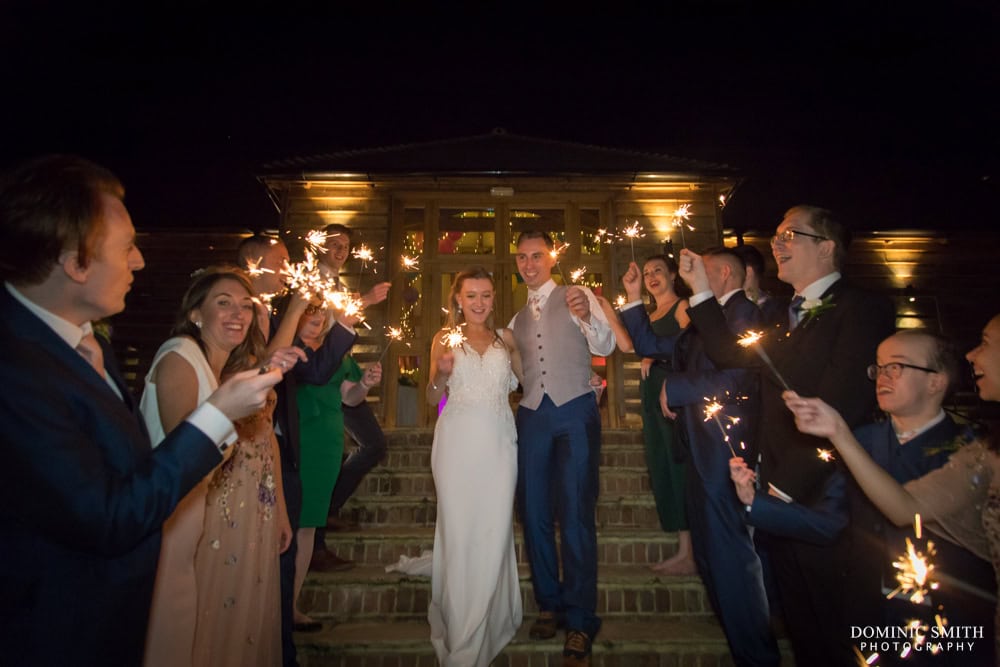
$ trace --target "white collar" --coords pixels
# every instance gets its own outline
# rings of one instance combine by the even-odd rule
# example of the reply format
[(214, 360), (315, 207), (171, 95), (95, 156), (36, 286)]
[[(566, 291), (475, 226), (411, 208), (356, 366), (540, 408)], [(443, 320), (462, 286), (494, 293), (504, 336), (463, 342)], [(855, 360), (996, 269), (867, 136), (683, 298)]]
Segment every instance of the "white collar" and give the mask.
[(720, 305), (724, 306), (732, 296), (738, 292), (742, 291), (742, 288), (737, 288), (723, 295), (723, 296), (717, 299)]
[(83, 326), (78, 326), (44, 308), (31, 300), (21, 293), (9, 282), (4, 282), (5, 286), (9, 293), (32, 313), (40, 319), (71, 347), (75, 349), (85, 335), (92, 333), (92, 326), (90, 322), (86, 322)]
[(528, 298), (537, 295), (544, 299), (546, 299), (556, 287), (556, 283), (551, 278), (536, 290), (528, 289)]
[(929, 430), (944, 420), (946, 416), (942, 408), (936, 416), (922, 426), (902, 432), (898, 430), (895, 419), (891, 418), (892, 427), (900, 444), (904, 444)]
[(842, 277), (840, 272), (834, 271), (808, 285), (801, 291), (796, 293), (804, 298), (804, 300), (819, 300), (828, 289)]

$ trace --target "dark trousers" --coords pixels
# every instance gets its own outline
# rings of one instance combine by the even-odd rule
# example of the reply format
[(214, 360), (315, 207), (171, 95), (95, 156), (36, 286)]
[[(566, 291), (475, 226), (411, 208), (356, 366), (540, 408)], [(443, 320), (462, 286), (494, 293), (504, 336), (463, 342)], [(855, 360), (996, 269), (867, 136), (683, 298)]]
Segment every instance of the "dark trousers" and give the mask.
[[(356, 443), (357, 447), (343, 463), (331, 497), (330, 514), (336, 514), (357, 489), (363, 479), (383, 458), (388, 450), (385, 436), (377, 419), (366, 401), (357, 406), (342, 405), (345, 431)], [(325, 529), (317, 528), (314, 544), (314, 550), (321, 550), (325, 548)]]
[[(686, 504), (694, 557), (712, 606), (723, 627), (736, 666), (777, 666), (780, 662), (780, 654), (772, 631), (761, 563), (742, 515), (742, 507), (728, 478), (717, 479), (709, 490), (690, 457), (686, 469)], [(725, 469), (728, 477), (728, 461), (721, 456), (717, 464)]]
[(290, 547), (280, 557), (281, 630), (283, 661), (284, 667), (298, 667), (295, 645), (293, 640), (294, 618), (294, 589), (297, 542), (295, 536), (298, 529), (302, 502), (302, 490), (298, 470), (288, 456), (282, 456), (281, 465), (284, 496), (293, 536)]
[[(532, 573), (533, 590), (539, 609), (564, 615), (567, 629), (581, 630), (594, 637), (602, 624), (596, 614), (597, 592), (597, 545), (595, 519), (600, 457), (600, 418), (593, 393), (589, 392), (557, 407), (546, 394), (536, 411), (520, 406), (517, 411), (518, 451), (518, 506), (524, 529), (525, 545)], [(554, 527), (556, 519), (560, 526), (561, 550), (563, 578), (560, 582)]]

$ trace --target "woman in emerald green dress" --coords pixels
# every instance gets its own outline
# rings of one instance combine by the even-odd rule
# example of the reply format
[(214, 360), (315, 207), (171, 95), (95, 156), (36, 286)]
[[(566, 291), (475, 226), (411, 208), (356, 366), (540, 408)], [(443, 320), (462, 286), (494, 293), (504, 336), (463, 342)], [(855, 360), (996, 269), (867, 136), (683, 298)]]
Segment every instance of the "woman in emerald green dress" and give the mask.
[[(654, 363), (654, 359), (642, 358), (640, 389), (642, 404), (642, 418), (646, 460), (661, 527), (665, 532), (678, 532), (678, 549), (675, 555), (651, 566), (657, 573), (673, 575), (692, 575), (696, 573), (684, 506), (684, 464), (678, 453), (674, 421), (663, 416), (659, 403), (659, 392), (664, 380), (663, 367)], [(643, 283), (650, 296), (653, 309), (649, 314), (651, 327), (658, 336), (675, 336), (688, 325), (687, 300), (681, 296), (685, 289), (678, 279), (676, 261), (665, 255), (657, 255), (646, 260), (643, 267)]]
[[(297, 554), (294, 591), (296, 603), (294, 622), (298, 630), (319, 630), (319, 624), (298, 610), (297, 602), (311, 559), (316, 528), (326, 526), (333, 489), (339, 475), (344, 447), (344, 421), (342, 403), (352, 406), (363, 402), (369, 390), (381, 382), (381, 365), (376, 362), (363, 371), (350, 355), (345, 355), (338, 369), (326, 385), (298, 384), (296, 396), (299, 414), (300, 436), (300, 473), (302, 488), (302, 507), (297, 535)], [(314, 349), (318, 348), (328, 329), (327, 312), (310, 306), (301, 320), (298, 335), (303, 343)]]

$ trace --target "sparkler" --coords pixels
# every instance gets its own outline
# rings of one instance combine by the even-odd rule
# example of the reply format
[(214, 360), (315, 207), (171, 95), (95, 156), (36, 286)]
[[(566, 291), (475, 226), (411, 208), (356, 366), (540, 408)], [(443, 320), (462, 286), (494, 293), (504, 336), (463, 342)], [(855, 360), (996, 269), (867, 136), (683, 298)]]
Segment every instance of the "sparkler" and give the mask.
[(629, 238), (631, 251), (632, 260), (633, 264), (636, 261), (634, 247), (634, 239), (644, 237), (645, 235), (642, 230), (637, 219), (633, 224), (625, 228), (623, 232), (626, 237)]
[[(930, 591), (938, 589), (938, 582), (931, 578), (935, 567), (929, 559), (937, 553), (932, 541), (927, 540), (926, 553), (917, 550), (912, 540), (907, 536), (906, 541), (907, 551), (898, 557), (891, 565), (898, 570), (896, 577), (899, 586), (887, 595), (888, 600), (899, 594), (908, 595), (910, 601), (916, 604), (922, 603)], [(920, 540), (922, 535), (920, 515), (916, 514), (914, 522), (914, 528), (916, 539)]]
[(327, 233), (321, 230), (310, 230), (303, 239), (312, 253), (326, 253), (327, 249), (325, 246), (327, 239)]
[(763, 360), (783, 386), (785, 390), (791, 391), (791, 389), (785, 380), (778, 371), (762, 346), (758, 344), (763, 336), (762, 332), (748, 331), (737, 340), (738, 344), (746, 348), (752, 347), (759, 357)]
[(627, 299), (625, 295), (619, 294), (615, 301), (615, 304), (618, 309), (621, 309), (627, 303)]
[(579, 282), (586, 274), (587, 270), (585, 266), (579, 268), (575, 270), (570, 272), (570, 281), (574, 284)]
[(684, 233), (684, 228), (687, 227), (693, 232), (695, 228), (687, 222), (691, 214), (689, 210), (690, 206), (689, 204), (684, 204), (676, 209), (673, 214), (672, 226), (679, 229), (681, 233), (682, 248), (686, 248), (686, 243)]
[(392, 343), (393, 342), (402, 340), (403, 336), (403, 332), (402, 328), (397, 328), (389, 326), (391, 327), (387, 327), (387, 331), (386, 335), (388, 339), (376, 363), (381, 363)]
[(360, 293), (364, 272), (367, 270), (369, 262), (373, 261), (373, 251), (365, 245), (363, 243), (352, 251), (351, 256), (362, 261), (362, 267), (358, 277), (358, 290)]
[(825, 462), (829, 462), (835, 459), (832, 450), (820, 448), (817, 448), (817, 452), (818, 458)]
[(271, 269), (259, 267), (264, 257), (259, 257), (255, 260), (247, 260), (247, 272), (250, 277), (258, 277), (266, 273), (275, 273)]
[(463, 332), (461, 330), (461, 325), (460, 325), (453, 328), (445, 329), (441, 340), (444, 345), (449, 348), (455, 348), (461, 346), (467, 339)]
[(548, 252), (554, 261), (564, 284), (568, 284), (565, 274), (564, 274), (559, 260), (560, 256), (569, 246), (569, 244), (563, 244), (558, 246), (552, 247), (554, 248)]
[[(723, 409), (723, 405), (718, 402), (714, 397), (711, 399), (705, 397), (706, 405), (704, 409), (705, 416), (704, 421), (708, 421), (709, 419), (713, 419), (717, 425), (723, 438), (723, 440), (728, 446), (734, 458), (737, 456), (729, 435), (721, 420), (720, 415)], [(739, 423), (739, 418), (727, 416), (723, 414), (733, 424)], [(743, 447), (743, 443), (741, 443), (741, 448)]]

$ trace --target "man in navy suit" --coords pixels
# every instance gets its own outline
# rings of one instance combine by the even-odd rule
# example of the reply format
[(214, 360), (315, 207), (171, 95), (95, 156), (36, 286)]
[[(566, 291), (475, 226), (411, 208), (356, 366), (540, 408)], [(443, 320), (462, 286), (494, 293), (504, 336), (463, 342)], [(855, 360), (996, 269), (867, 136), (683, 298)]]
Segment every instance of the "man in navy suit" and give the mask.
[[(518, 455), (517, 502), (524, 527), (526, 553), (531, 567), (533, 591), (540, 612), (529, 631), (531, 639), (548, 639), (556, 635), (558, 626), (565, 623), (566, 631), (563, 653), (563, 666), (589, 665), (593, 639), (602, 625), (597, 612), (597, 542), (595, 521), (600, 457), (601, 420), (590, 384), (592, 355), (608, 356), (615, 348), (615, 336), (594, 295), (585, 286), (557, 286), (550, 276), (555, 263), (552, 238), (545, 232), (530, 229), (518, 237), (516, 259), (518, 271), (528, 288), (528, 303), (514, 316), (510, 325), (522, 356), (524, 394), (517, 409)], [(557, 520), (561, 533), (561, 550), (557, 552), (554, 531)]]
[[(803, 396), (817, 396), (836, 407), (853, 427), (867, 421), (875, 409), (874, 396), (865, 385), (865, 373), (879, 343), (894, 330), (894, 312), (887, 298), (850, 286), (840, 275), (850, 238), (846, 229), (827, 209), (799, 205), (787, 211), (771, 242), (779, 279), (795, 288), (787, 326), (769, 330), (761, 342), (782, 379)], [(846, 523), (846, 507), (837, 507), (838, 486), (845, 483), (837, 465), (820, 460), (816, 450), (828, 446), (825, 440), (800, 433), (782, 398), (783, 384), (768, 367), (761, 370), (761, 416), (755, 441), (760, 451), (760, 482), (770, 495), (808, 507), (829, 506), (832, 524), (824, 528), (836, 535), (829, 544), (761, 531), (777, 590), (797, 665), (853, 665), (854, 657), (844, 605), (848, 562), (842, 528)], [(705, 353), (720, 367), (762, 366), (755, 350), (741, 347), (712, 295), (704, 262), (695, 254), (684, 249), (679, 263), (681, 275), (693, 290), (688, 313), (705, 342)]]
[(4, 565), (0, 580), (0, 660), (9, 665), (139, 665), (141, 661), (163, 523), (183, 496), (222, 460), (221, 451), (236, 437), (231, 421), (259, 410), (281, 373), (246, 371), (227, 381), (153, 452), (141, 415), (114, 365), (108, 348), (93, 336), (91, 322), (121, 312), (135, 272), (144, 266), (119, 181), (108, 171), (78, 157), (51, 156), (33, 160), (9, 172), (0, 183), (0, 369), (0, 429), (4, 461), (0, 469), (0, 543)]
[[(675, 340), (654, 336), (640, 298), (641, 279), (637, 265), (632, 263), (622, 280), (630, 302), (622, 310), (622, 318), (638, 355), (664, 357), (674, 348), (661, 395), (661, 404), (667, 416), (677, 417), (679, 439), (686, 447), (685, 490), (686, 508), (695, 560), (713, 608), (724, 628), (735, 665), (778, 665), (781, 659), (770, 625), (770, 614), (764, 584), (762, 567), (729, 477), (730, 445), (750, 458), (752, 428), (757, 417), (758, 383), (757, 373), (742, 369), (717, 370), (706, 354), (698, 330), (688, 326)], [(717, 248), (703, 254), (711, 292), (721, 306), (731, 331), (738, 333), (761, 326), (761, 312), (744, 294), (745, 265), (741, 257), (729, 249)], [(716, 421), (705, 419), (706, 397), (725, 406), (719, 416), (729, 438), (728, 446)]]

